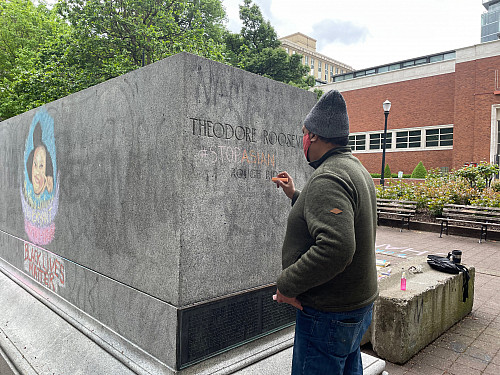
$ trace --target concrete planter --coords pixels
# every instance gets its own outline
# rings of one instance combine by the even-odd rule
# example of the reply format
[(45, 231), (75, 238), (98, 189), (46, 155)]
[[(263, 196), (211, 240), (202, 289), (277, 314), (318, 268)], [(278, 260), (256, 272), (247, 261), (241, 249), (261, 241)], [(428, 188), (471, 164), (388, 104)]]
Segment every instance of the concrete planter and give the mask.
[(422, 265), (423, 273), (413, 274), (407, 274), (407, 291), (400, 291), (400, 281), (401, 273), (396, 273), (380, 282), (380, 295), (375, 303), (372, 324), (363, 341), (370, 341), (378, 356), (393, 363), (403, 364), (472, 311), (474, 296), (474, 285), (475, 267), (469, 267), (470, 276), (469, 287), (469, 297), (463, 303), (463, 275), (448, 274), (434, 270), (427, 265), (425, 258), (416, 258), (401, 265), (407, 270), (411, 265)]

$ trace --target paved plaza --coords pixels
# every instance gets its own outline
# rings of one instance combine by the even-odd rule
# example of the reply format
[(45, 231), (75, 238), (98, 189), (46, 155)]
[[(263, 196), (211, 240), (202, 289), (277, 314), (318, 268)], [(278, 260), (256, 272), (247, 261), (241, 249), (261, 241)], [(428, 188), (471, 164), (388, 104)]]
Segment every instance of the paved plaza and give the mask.
[[(399, 231), (399, 228), (380, 226), (377, 233), (377, 259), (388, 261), (391, 265), (385, 268), (398, 270), (398, 265), (406, 259), (429, 254), (445, 255), (450, 251), (455, 249), (462, 250), (462, 264), (475, 266), (476, 272), (473, 310), (468, 316), (451, 328), (404, 365), (398, 365), (387, 362), (385, 370), (391, 375), (445, 375), (477, 375), (481, 374), (500, 375), (500, 242), (489, 241), (479, 244), (477, 237), (445, 236), (439, 239), (439, 233), (410, 230)], [(369, 346), (364, 346), (363, 352), (376, 356)]]

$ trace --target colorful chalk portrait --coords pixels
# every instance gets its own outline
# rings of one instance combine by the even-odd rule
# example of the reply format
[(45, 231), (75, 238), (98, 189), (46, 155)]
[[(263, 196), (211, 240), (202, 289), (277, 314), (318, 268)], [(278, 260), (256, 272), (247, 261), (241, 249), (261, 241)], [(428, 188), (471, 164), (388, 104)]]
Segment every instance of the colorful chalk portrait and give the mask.
[(24, 178), (20, 189), (25, 226), (25, 231), (30, 242), (39, 245), (47, 245), (53, 240), (55, 232), (55, 225), (54, 221), (58, 207), (59, 185), (59, 177), (57, 172), (56, 153), (54, 134), (54, 120), (43, 107), (35, 115), (32, 121), (25, 144), (24, 159)]

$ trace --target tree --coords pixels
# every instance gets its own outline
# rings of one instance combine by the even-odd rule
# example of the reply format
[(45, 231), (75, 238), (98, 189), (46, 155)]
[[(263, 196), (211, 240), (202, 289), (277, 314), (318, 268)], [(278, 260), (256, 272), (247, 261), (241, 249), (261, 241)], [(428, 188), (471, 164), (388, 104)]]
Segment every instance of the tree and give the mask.
[(25, 102), (18, 97), (15, 91), (21, 89), (27, 92), (33, 90), (26, 82), (33, 75), (32, 66), (34, 57), (43, 50), (45, 45), (50, 41), (58, 38), (58, 36), (68, 30), (68, 26), (54, 12), (47, 8), (45, 4), (41, 3), (37, 6), (30, 0), (1, 0), (0, 5), (0, 120), (19, 114), (33, 107), (27, 106)]
[(93, 45), (107, 52), (103, 57), (109, 58), (116, 54), (122, 55), (128, 59), (128, 63), (137, 66), (146, 65), (183, 50), (221, 61), (222, 37), (224, 30), (223, 21), (225, 13), (220, 0), (60, 0), (57, 6), (58, 11), (73, 27), (77, 38), (88, 41)]
[(499, 170), (499, 166), (495, 164), (491, 164), (484, 162), (480, 162), (479, 165), (470, 165), (463, 167), (456, 172), (457, 175), (465, 179), (469, 183), (471, 187), (476, 187), (482, 190), (486, 187), (490, 186), (492, 178), (497, 174)]
[(421, 160), (414, 169), (411, 175), (411, 178), (419, 178), (421, 179), (426, 177), (427, 173), (427, 171), (422, 162)]
[(122, 74), (130, 70), (133, 66), (124, 64), (122, 56), (118, 55), (112, 59), (106, 60), (100, 59), (96, 50), (93, 51), (72, 38), (71, 32), (67, 32), (53, 37), (40, 46), (38, 51), (22, 53), (20, 57), (22, 63), (12, 70), (12, 80), (9, 84), (8, 89), (0, 95), (2, 99), (0, 103), (0, 116), (7, 118), (37, 107)]
[(43, 3), (38, 6), (34, 5), (31, 0), (2, 0), (0, 3), (0, 81), (11, 80), (11, 72), (18, 63), (18, 59), (24, 51), (36, 51), (45, 39), (53, 35), (53, 30), (56, 26), (56, 21), (53, 15), (46, 7)]
[(50, 10), (43, 3), (36, 8), (30, 0), (0, 0), (2, 15), (0, 22), (0, 119), (5, 119), (86, 88), (181, 51), (187, 51), (219, 61), (223, 60), (222, 50), (224, 27), (222, 22), (225, 16), (220, 0), (61, 0)]
[(297, 54), (290, 56), (280, 46), (281, 44), (274, 29), (269, 22), (265, 20), (258, 6), (254, 4), (252, 6), (252, 0), (244, 0), (244, 4), (240, 8), (240, 18), (243, 24), (240, 34), (235, 34), (227, 32), (225, 36), (225, 54), (226, 60), (229, 64), (260, 75), (279, 81), (291, 84), (303, 88), (308, 88), (314, 86), (314, 78), (305, 74), (310, 70), (301, 63), (302, 56)]

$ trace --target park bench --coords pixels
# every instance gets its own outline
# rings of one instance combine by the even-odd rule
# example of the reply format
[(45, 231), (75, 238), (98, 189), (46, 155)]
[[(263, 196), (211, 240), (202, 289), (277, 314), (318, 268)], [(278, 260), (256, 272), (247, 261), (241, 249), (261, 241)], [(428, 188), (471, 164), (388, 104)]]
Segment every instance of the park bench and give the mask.
[(442, 217), (436, 219), (441, 223), (440, 238), (444, 230), (448, 236), (449, 222), (459, 225), (473, 227), (480, 227), (481, 229), (479, 243), (484, 239), (486, 242), (488, 228), (500, 228), (500, 208), (467, 205), (445, 204), (442, 213)]
[(380, 223), (380, 217), (383, 216), (391, 218), (392, 217), (396, 217), (401, 219), (401, 227), (400, 231), (402, 231), (403, 227), (407, 226), (409, 230), (409, 225), (411, 217), (415, 216), (416, 212), (417, 202), (415, 201), (396, 200), (390, 199), (377, 199), (377, 225), (381, 224)]

